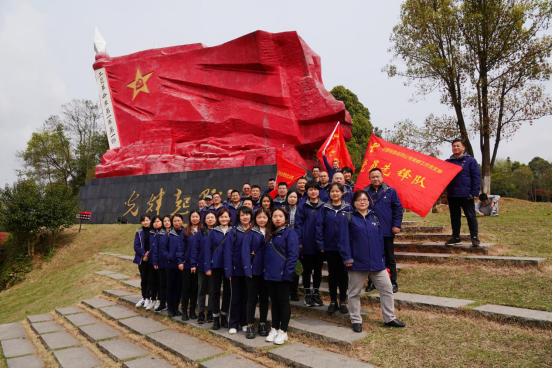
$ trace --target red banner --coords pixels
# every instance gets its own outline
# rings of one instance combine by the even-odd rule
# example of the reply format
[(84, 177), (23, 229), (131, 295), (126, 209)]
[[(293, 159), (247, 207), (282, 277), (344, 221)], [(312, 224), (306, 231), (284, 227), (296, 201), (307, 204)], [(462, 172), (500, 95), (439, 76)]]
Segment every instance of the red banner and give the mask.
[(275, 189), (268, 194), (273, 198), (277, 196), (278, 183), (282, 182), (286, 182), (289, 187), (294, 183), (301, 177), (305, 175), (306, 171), (305, 169), (284, 158), (281, 152), (277, 150), (276, 157), (276, 163), (277, 169), (276, 182)]
[(377, 166), (383, 172), (384, 182), (396, 190), (403, 206), (422, 216), (426, 216), (445, 188), (461, 169), (461, 167), (427, 155), (422, 154), (416, 151), (393, 144), (377, 137), (373, 133), (369, 141), (361, 169), (354, 189), (363, 189), (370, 184), (369, 171)]
[(322, 165), (323, 163), (323, 155), (325, 155), (331, 167), (334, 159), (338, 159), (341, 167), (347, 166), (355, 170), (354, 166), (347, 148), (345, 140), (342, 133), (342, 127), (338, 121), (334, 129), (318, 151), (317, 157)]

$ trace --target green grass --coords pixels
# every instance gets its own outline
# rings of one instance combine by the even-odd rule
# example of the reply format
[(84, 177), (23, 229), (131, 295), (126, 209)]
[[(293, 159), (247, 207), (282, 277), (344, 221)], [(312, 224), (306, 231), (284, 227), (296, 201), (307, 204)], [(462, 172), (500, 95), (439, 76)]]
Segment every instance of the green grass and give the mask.
[[(490, 252), (496, 254), (515, 256), (536, 256), (545, 257), (551, 260), (551, 248), (552, 210), (551, 203), (534, 203), (522, 200), (507, 198), (501, 198), (500, 203), (500, 215), (496, 217), (478, 217), (479, 232), (483, 241), (500, 245)], [(430, 213), (426, 218), (422, 218), (413, 213), (406, 213), (405, 220), (416, 220), (428, 225), (445, 225), (450, 226), (449, 214), (447, 207), (443, 206), (440, 213)], [(468, 228), (464, 216), (462, 222), (462, 232), (468, 233)]]
[(376, 319), (366, 323), (364, 328), (368, 332), (368, 336), (354, 346), (353, 354), (379, 367), (551, 367), (551, 330), (521, 327), (516, 325), (502, 324), (481, 318), (473, 318), (462, 316), (404, 309), (398, 312), (399, 317), (406, 322), (407, 328), (399, 330), (382, 327), (378, 311), (372, 311), (370, 315)]

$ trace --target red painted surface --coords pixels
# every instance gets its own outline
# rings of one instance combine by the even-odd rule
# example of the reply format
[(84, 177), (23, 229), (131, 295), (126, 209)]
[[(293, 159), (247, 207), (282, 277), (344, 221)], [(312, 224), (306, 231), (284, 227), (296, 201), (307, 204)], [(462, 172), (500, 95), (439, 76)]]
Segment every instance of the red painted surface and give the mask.
[(9, 235), (9, 233), (5, 232), (0, 232), (0, 246), (2, 246), (6, 241)]
[(320, 57), (294, 32), (272, 33), (257, 31), (211, 48), (195, 44), (143, 51), (120, 57), (98, 56), (93, 69), (106, 68), (120, 140), (121, 147), (106, 152), (96, 170), (97, 177), (122, 176), (275, 164), (276, 149), (282, 149), (284, 156), (303, 166), (311, 165), (314, 153), (332, 131), (337, 121), (344, 122), (344, 134), (348, 140), (351, 135), (351, 120), (342, 102), (335, 100), (322, 83)]

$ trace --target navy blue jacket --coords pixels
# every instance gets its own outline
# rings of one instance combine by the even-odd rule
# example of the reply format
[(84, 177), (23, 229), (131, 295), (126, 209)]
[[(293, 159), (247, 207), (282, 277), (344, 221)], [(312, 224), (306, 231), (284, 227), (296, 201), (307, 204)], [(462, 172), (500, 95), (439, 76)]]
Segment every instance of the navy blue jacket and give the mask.
[(286, 198), (282, 199), (278, 196), (274, 198), (273, 203), (273, 208), (275, 209), (280, 208), (284, 208), (286, 205)]
[(373, 272), (385, 270), (384, 241), (378, 218), (374, 211), (370, 210), (365, 217), (355, 210), (348, 221), (347, 217), (338, 218), (344, 223), (340, 227), (341, 231), (339, 247), (340, 253), (344, 262), (353, 261), (352, 271)]
[(302, 255), (316, 255), (324, 250), (322, 235), (322, 225), (323, 227), (322, 212), (324, 204), (321, 200), (315, 205), (308, 201), (297, 208), (295, 220), (294, 230), (297, 232), (300, 245), (302, 246), (301, 251)]
[(329, 203), (324, 204), (322, 212), (323, 225), (322, 230), (322, 237), (325, 251), (339, 251), (339, 242), (341, 230), (340, 228), (345, 224), (340, 218), (344, 217), (348, 217), (348, 213), (352, 213), (352, 209), (350, 205), (342, 202), (340, 207), (336, 209)]
[(326, 202), (330, 201), (329, 190), (330, 187), (330, 183), (328, 183), (325, 187), (321, 187), (319, 184), (319, 197), (321, 200), (322, 201), (326, 203)]
[(339, 168), (337, 169), (333, 168), (330, 163), (329, 163), (327, 158), (326, 155), (323, 155), (323, 161), (327, 172), (329, 176), (329, 183), (332, 183), (333, 177), (336, 172), (340, 170)]
[(287, 227), (280, 227), (275, 233), (265, 248), (264, 261), (264, 279), (268, 281), (292, 281), (295, 274), (295, 269), (298, 258), (299, 250), (299, 245), (297, 235), (295, 231)]
[[(146, 252), (144, 243), (145, 241), (144, 231), (142, 227), (136, 231), (134, 241), (134, 247), (135, 257), (134, 255), (133, 263), (140, 265), (143, 262), (143, 258)], [(151, 249), (152, 235), (150, 235), (150, 251)], [(147, 260), (151, 260), (151, 256), (150, 258)]]
[(185, 251), (184, 256), (185, 268), (192, 268), (198, 266), (198, 262), (200, 246), (199, 246), (203, 239), (201, 231), (197, 231), (188, 237), (188, 246)]
[(373, 209), (379, 218), (380, 223), (384, 238), (385, 237), (393, 237), (392, 227), (396, 227), (401, 228), (401, 226), (403, 215), (403, 208), (396, 191), (392, 188), (383, 183), (377, 191), (372, 185), (368, 186), (365, 190), (370, 195), (373, 205)]
[(246, 276), (246, 268), (251, 269), (250, 256), (244, 245), (251, 232), (250, 230), (246, 230), (240, 225), (231, 229), (230, 233), (231, 241), (225, 243), (224, 257), (225, 261), (225, 277)]
[(344, 185), (344, 192), (342, 198), (343, 201), (347, 204), (352, 205), (353, 195), (353, 193), (351, 187), (348, 185)]
[(168, 235), (168, 244), (166, 249), (162, 256), (166, 259), (167, 263), (167, 268), (176, 268), (180, 264), (184, 264), (184, 256), (188, 243), (183, 229), (177, 231), (173, 228)]
[(213, 269), (228, 269), (231, 267), (229, 264), (225, 265), (224, 251), (227, 249), (226, 243), (231, 242), (231, 230), (230, 226), (228, 230), (225, 234), (218, 225), (209, 232), (207, 244), (204, 250), (204, 271), (206, 272)]
[(191, 251), (191, 263), (197, 267), (199, 272), (205, 272), (204, 268), (204, 264), (205, 248), (207, 247), (208, 237), (209, 230), (202, 229), (204, 230), (196, 233), (190, 241), (192, 250)]
[(150, 237), (151, 247), (151, 260), (153, 265), (157, 265), (161, 270), (167, 268), (167, 261), (163, 255), (167, 253), (168, 243), (168, 235), (165, 230), (161, 230), (156, 232), (153, 236)]
[(445, 161), (461, 166), (462, 170), (456, 175), (447, 187), (447, 197), (459, 197), (463, 198), (476, 197), (480, 194), (480, 169), (476, 160), (471, 156), (467, 154), (463, 154), (461, 157), (457, 158), (454, 155)]
[(257, 226), (254, 226), (250, 232), (248, 232), (248, 236), (243, 244), (245, 250), (244, 254), (248, 255), (248, 263), (245, 262), (245, 275), (249, 277), (256, 276), (262, 276), (264, 269), (264, 257), (266, 245), (266, 238)]

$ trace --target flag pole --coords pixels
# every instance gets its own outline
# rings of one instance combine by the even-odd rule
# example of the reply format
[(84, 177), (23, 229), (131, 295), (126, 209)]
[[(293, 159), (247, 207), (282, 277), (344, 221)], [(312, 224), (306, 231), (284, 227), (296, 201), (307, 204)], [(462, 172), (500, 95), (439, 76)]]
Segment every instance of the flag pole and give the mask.
[(322, 154), (324, 155), (326, 154), (326, 150), (332, 140), (332, 138), (338, 127), (340, 123), (339, 120), (336, 125), (328, 138), (327, 137), (326, 143), (323, 150), (322, 149)]

